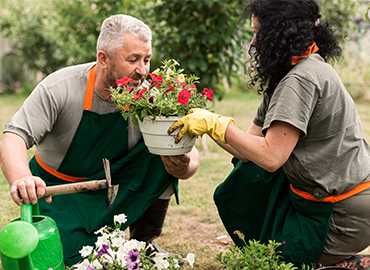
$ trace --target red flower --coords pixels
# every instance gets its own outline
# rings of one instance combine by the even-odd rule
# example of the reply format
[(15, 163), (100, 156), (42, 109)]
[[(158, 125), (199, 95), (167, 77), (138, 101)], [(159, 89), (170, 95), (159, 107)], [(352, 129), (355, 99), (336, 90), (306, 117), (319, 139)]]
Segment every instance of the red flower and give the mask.
[(129, 83), (134, 81), (134, 80), (127, 76), (126, 76), (124, 77), (123, 77), (119, 79), (116, 80), (116, 82), (117, 86), (121, 87), (122, 86), (127, 86)]
[(163, 81), (163, 77), (154, 73), (149, 73), (149, 77), (150, 76), (152, 81), (152, 85), (153, 87), (157, 87), (157, 88), (161, 87)]
[(191, 95), (191, 92), (185, 89), (183, 89), (183, 90), (179, 92), (178, 97), (178, 103), (182, 105), (188, 105)]
[(202, 95), (206, 97), (209, 101), (212, 101), (214, 97), (214, 93), (213, 89), (209, 88), (203, 88)]
[(141, 99), (148, 90), (148, 88), (144, 88), (140, 90), (133, 95), (133, 100), (137, 100)]

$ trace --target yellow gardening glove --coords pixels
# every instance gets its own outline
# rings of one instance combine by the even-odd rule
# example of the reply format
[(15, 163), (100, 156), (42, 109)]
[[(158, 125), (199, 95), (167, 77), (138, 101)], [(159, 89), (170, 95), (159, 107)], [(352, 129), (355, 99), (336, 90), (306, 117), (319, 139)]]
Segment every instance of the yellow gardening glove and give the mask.
[(176, 144), (187, 134), (194, 136), (199, 136), (204, 134), (208, 134), (210, 136), (216, 141), (221, 143), (225, 143), (225, 136), (226, 130), (229, 124), (235, 122), (232, 118), (219, 115), (211, 112), (207, 110), (203, 109), (196, 108), (191, 110), (189, 114), (183, 117), (179, 120), (170, 126), (168, 130), (168, 134), (172, 134), (175, 130), (180, 129), (175, 139)]

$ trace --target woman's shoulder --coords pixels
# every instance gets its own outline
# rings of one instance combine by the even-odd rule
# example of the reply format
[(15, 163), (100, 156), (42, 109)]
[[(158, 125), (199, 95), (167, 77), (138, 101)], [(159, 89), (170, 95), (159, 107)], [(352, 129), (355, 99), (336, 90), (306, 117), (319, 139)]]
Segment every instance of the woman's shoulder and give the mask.
[(284, 79), (287, 80), (295, 79), (304, 83), (310, 83), (315, 85), (320, 88), (324, 86), (328, 82), (339, 82), (340, 80), (338, 75), (332, 65), (328, 63), (318, 54), (314, 54), (303, 60), (298, 64), (288, 73)]

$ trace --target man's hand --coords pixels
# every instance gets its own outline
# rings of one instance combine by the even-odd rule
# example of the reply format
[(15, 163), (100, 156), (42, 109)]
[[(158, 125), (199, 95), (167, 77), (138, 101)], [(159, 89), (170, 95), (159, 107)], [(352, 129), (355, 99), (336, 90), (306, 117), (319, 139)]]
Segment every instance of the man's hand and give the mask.
[(199, 154), (198, 150), (194, 147), (193, 148), (190, 152), (183, 155), (173, 156), (161, 156), (161, 158), (164, 164), (166, 171), (170, 174), (180, 179), (186, 179), (190, 177), (195, 173), (199, 166)]
[(161, 158), (164, 164), (166, 171), (170, 174), (178, 178), (183, 178), (184, 176), (187, 172), (190, 161), (190, 157), (189, 156), (185, 154), (186, 155), (170, 156), (161, 156)]
[[(36, 204), (39, 197), (40, 198), (45, 194), (46, 190), (46, 185), (44, 181), (40, 178), (35, 176), (27, 176), (13, 181), (10, 187), (10, 193), (11, 197), (16, 204), (19, 205), (26, 203)], [(51, 201), (51, 197), (49, 197), (45, 200), (50, 203)]]
[(213, 138), (217, 142), (221, 143), (225, 143), (225, 136), (226, 130), (229, 124), (234, 122), (233, 118), (223, 116), (216, 114), (204, 109), (195, 108), (190, 111), (190, 113), (183, 117), (179, 120), (170, 126), (168, 130), (168, 134), (173, 133), (176, 129), (180, 129), (175, 139), (176, 144), (187, 134), (194, 136), (199, 136), (205, 134), (207, 134)]

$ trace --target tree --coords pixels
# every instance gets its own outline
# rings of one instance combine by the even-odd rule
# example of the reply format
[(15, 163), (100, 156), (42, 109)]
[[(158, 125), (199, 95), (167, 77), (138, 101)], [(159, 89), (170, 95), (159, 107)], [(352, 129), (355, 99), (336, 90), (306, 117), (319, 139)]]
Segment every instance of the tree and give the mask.
[(39, 70), (46, 74), (66, 65), (75, 64), (95, 60), (96, 40), (98, 36), (100, 25), (105, 18), (113, 14), (121, 13), (132, 5), (132, 1), (103, 0), (75, 0), (53, 1), (41, 1), (31, 0), (27, 1), (23, 4), (24, 1), (18, 1), (2, 0), (6, 1), (4, 10), (1, 12), (0, 25), (1, 32), (13, 41), (15, 53), (23, 58), (29, 68)]
[(46, 73), (52, 71), (56, 67), (63, 65), (64, 61), (63, 56), (58, 53), (58, 49), (54, 39), (47, 37), (51, 34), (46, 31), (46, 26), (48, 22), (48, 15), (52, 13), (51, 6), (46, 3), (42, 6), (36, 0), (33, 7), (27, 4), (21, 5), (16, 1), (4, 1), (5, 8), (1, 11), (0, 22), (0, 27), (2, 34), (12, 41), (14, 48), (14, 53), (23, 59), (29, 68), (39, 70)]
[(336, 35), (340, 39), (338, 40), (344, 41), (349, 35), (350, 30), (353, 29), (354, 23), (353, 18), (355, 14), (358, 7), (358, 0), (336, 0), (330, 1), (324, 0), (320, 0), (320, 4), (323, 16), (330, 25), (332, 25)]
[(205, 0), (176, 0), (166, 1), (156, 0), (148, 6), (145, 10), (149, 15), (150, 23), (154, 30), (154, 38), (157, 58), (174, 58), (178, 60), (187, 72), (193, 73), (201, 78), (201, 85), (215, 86), (223, 77), (228, 77), (239, 68), (242, 54), (243, 42), (248, 39), (250, 32), (246, 26), (246, 19), (241, 1)]

